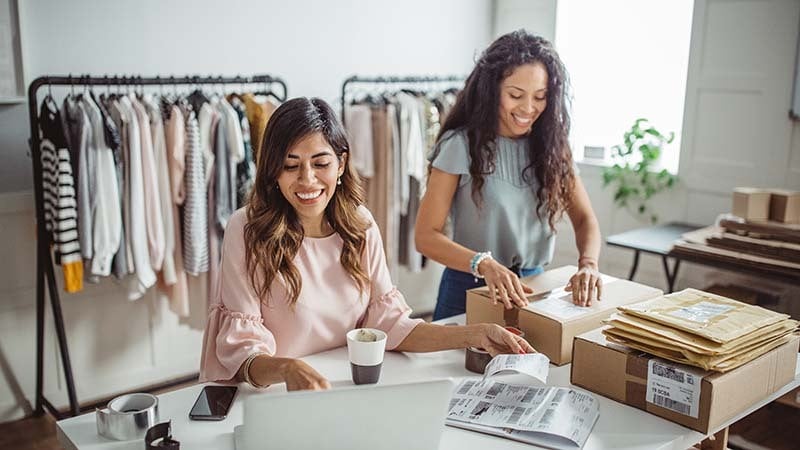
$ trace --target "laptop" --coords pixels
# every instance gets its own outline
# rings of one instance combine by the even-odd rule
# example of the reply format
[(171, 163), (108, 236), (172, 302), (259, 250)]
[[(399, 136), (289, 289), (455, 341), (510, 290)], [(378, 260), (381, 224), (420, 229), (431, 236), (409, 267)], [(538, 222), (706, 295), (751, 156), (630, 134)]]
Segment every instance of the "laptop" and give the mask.
[(434, 449), (438, 448), (451, 396), (455, 385), (451, 379), (406, 384), (357, 386), (321, 391), (302, 391), (277, 394), (264, 394), (250, 397), (245, 400), (243, 425), (235, 427), (234, 434), (236, 450), (289, 449), (301, 450), (306, 449), (381, 450)]

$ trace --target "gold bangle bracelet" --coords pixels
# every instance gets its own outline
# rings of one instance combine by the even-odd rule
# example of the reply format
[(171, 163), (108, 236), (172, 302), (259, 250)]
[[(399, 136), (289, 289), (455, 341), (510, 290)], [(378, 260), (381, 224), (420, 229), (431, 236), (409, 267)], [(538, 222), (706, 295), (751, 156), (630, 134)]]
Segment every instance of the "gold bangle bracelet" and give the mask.
[(261, 385), (257, 383), (251, 378), (250, 373), (250, 368), (255, 359), (259, 356), (268, 354), (261, 352), (259, 353), (255, 353), (250, 355), (245, 361), (243, 369), (243, 373), (245, 381), (253, 387), (258, 389), (262, 389), (267, 387), (270, 385)]

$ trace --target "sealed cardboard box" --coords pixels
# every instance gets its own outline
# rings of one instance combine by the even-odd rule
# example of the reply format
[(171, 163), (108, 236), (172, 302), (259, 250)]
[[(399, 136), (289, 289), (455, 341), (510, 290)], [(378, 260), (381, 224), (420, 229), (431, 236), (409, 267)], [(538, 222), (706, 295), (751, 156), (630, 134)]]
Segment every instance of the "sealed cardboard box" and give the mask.
[(591, 307), (576, 306), (571, 302), (572, 294), (563, 290), (570, 278), (578, 269), (574, 266), (565, 266), (533, 276), (520, 279), (535, 291), (528, 299), (532, 302), (526, 307), (507, 310), (501, 304), (493, 305), (487, 287), (473, 289), (467, 292), (466, 313), (468, 324), (485, 322), (516, 327), (525, 332), (526, 338), (536, 350), (546, 355), (553, 364), (560, 365), (570, 363), (572, 356), (572, 345), (574, 336), (599, 327), (619, 306), (634, 303), (656, 297), (662, 294), (661, 290), (626, 280), (603, 275), (603, 288), (602, 301), (594, 302)]
[(633, 406), (703, 433), (709, 433), (725, 422), (794, 380), (800, 336), (794, 335), (788, 342), (729, 372), (723, 373), (712, 372), (666, 361), (627, 347), (607, 342), (600, 328), (575, 337), (571, 374), (571, 383), (628, 405)]
[(733, 203), (732, 214), (747, 220), (766, 220), (769, 218), (770, 206), (770, 192), (762, 189), (740, 187), (736, 187), (733, 193)]
[(800, 192), (796, 191), (778, 190), (771, 190), (769, 218), (771, 220), (786, 223), (800, 223)]

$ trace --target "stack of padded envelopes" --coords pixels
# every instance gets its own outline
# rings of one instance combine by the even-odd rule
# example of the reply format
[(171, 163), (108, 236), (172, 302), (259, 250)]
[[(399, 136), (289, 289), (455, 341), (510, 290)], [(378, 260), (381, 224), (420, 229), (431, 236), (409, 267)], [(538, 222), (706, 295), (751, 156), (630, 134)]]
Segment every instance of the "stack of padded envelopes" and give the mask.
[(787, 342), (798, 327), (798, 321), (790, 320), (789, 316), (713, 294), (693, 289), (685, 290), (631, 305), (618, 307), (618, 312), (604, 322), (611, 326), (602, 330), (609, 341), (628, 346), (676, 362), (721, 372), (730, 371)]

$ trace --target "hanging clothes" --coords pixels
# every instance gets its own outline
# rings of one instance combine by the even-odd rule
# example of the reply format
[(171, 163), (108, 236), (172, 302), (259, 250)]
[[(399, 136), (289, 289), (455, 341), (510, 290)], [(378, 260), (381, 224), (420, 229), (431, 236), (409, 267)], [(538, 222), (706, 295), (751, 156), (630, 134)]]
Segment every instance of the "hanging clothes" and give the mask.
[(164, 247), (163, 260), (160, 273), (163, 286), (171, 286), (177, 281), (177, 277), (174, 259), (175, 240), (174, 221), (172, 206), (171, 185), (169, 177), (165, 132), (160, 107), (151, 95), (145, 95), (142, 102), (149, 117), (153, 144), (153, 153), (157, 178), (159, 208), (162, 220), (164, 240)]
[(138, 299), (145, 294), (147, 290), (155, 284), (156, 276), (151, 265), (151, 258), (149, 253), (147, 225), (146, 220), (145, 192), (140, 124), (130, 96), (121, 96), (118, 104), (125, 117), (124, 125), (126, 130), (123, 134), (128, 139), (126, 163), (128, 177), (126, 181), (128, 194), (130, 230), (130, 244), (134, 262), (135, 274), (129, 286), (128, 297), (132, 300)]
[(254, 159), (257, 163), (259, 154), (261, 150), (262, 139), (268, 122), (270, 118), (278, 106), (269, 99), (259, 102), (253, 94), (248, 93), (241, 96), (246, 108), (247, 116), (250, 123), (251, 142), (254, 146)]
[(174, 242), (173, 254), (176, 277), (175, 283), (165, 287), (169, 301), (170, 310), (180, 317), (187, 317), (189, 313), (189, 297), (187, 275), (184, 269), (183, 253), (183, 241), (180, 211), (185, 199), (185, 186), (184, 182), (186, 146), (186, 127), (183, 113), (177, 105), (172, 104), (169, 109), (169, 114), (165, 132), (165, 138), (170, 180), (170, 187), (169, 191), (171, 195), (173, 220), (175, 225), (173, 230)]
[(116, 174), (116, 167), (112, 151), (106, 144), (104, 123), (102, 114), (98, 106), (90, 96), (82, 95), (80, 99), (89, 121), (91, 128), (89, 151), (94, 153), (94, 173), (91, 178), (95, 184), (91, 187), (94, 193), (93, 215), (91, 224), (93, 249), (90, 267), (90, 272), (93, 277), (108, 276), (111, 272), (113, 258), (120, 246), (122, 225), (122, 218), (119, 197), (119, 189)]
[(129, 273), (126, 233), (126, 226), (124, 218), (124, 187), (122, 149), (122, 145), (119, 125), (112, 114), (108, 105), (109, 99), (101, 95), (98, 101), (92, 93), (93, 98), (98, 106), (103, 117), (104, 130), (106, 145), (111, 149), (114, 161), (115, 169), (115, 175), (118, 187), (118, 193), (120, 212), (120, 243), (112, 261), (112, 269), (116, 278), (121, 279), (125, 277)]
[(61, 117), (52, 97), (47, 96), (41, 105), (38, 124), (41, 157), (45, 226), (50, 235), (50, 241), (54, 249), (56, 263), (62, 266), (65, 291), (70, 292), (77, 292), (83, 289), (83, 267), (81, 256), (77, 222), (77, 205), (72, 162)]
[(163, 220), (159, 199), (157, 171), (154, 153), (152, 133), (150, 125), (150, 118), (145, 108), (134, 94), (130, 98), (139, 123), (144, 196), (145, 216), (147, 239), (151, 268), (156, 272), (161, 270), (164, 258), (165, 248), (165, 240)]
[[(154, 284), (168, 298), (170, 310), (181, 317), (187, 317), (193, 308), (205, 309), (218, 274), (221, 242), (230, 216), (243, 204), (253, 185), (255, 168), (247, 106), (238, 93), (230, 101), (218, 95), (209, 96), (198, 90), (187, 96), (171, 95), (133, 94), (96, 96), (86, 88), (83, 93), (65, 97), (61, 113), (51, 97), (42, 107), (41, 127), (46, 216), (46, 228), (52, 235), (56, 261), (64, 264), (64, 274), (68, 293), (80, 290), (86, 281), (98, 282), (111, 274), (125, 282), (129, 300), (140, 299)], [(273, 102), (264, 103), (249, 95), (261, 111), (258, 120), (268, 119), (275, 107)], [(59, 135), (61, 144), (53, 144)]]
[(251, 135), (249, 123), (247, 119), (245, 106), (239, 96), (231, 95), (229, 100), (238, 117), (242, 135), (242, 139), (244, 154), (242, 161), (236, 166), (237, 209), (243, 207), (249, 195), (253, 185), (255, 176), (255, 166), (252, 146), (251, 143)]
[(373, 139), (371, 121), (371, 111), (369, 106), (364, 104), (345, 105), (345, 120), (350, 148), (349, 156), (351, 165), (362, 178), (372, 178), (375, 174), (374, 152), (372, 147)]
[(396, 136), (394, 125), (396, 112), (393, 105), (376, 105), (371, 108), (371, 122), (373, 139), (373, 151), (376, 176), (364, 181), (367, 208), (372, 212), (381, 232), (390, 273), (395, 276), (397, 264), (397, 230), (398, 204), (393, 198), (398, 191), (396, 186), (397, 178), (394, 173), (397, 162), (395, 147)]
[(217, 117), (216, 134), (213, 139), (215, 160), (215, 181), (214, 185), (215, 193), (215, 228), (220, 235), (224, 230), (231, 215), (236, 210), (236, 165), (244, 156), (244, 152), (241, 135), (241, 128), (238, 122), (238, 117), (228, 102), (224, 98), (220, 98), (217, 104)]
[(186, 196), (183, 213), (184, 229), (183, 248), (184, 270), (191, 275), (198, 275), (208, 271), (208, 241), (206, 180), (203, 153), (200, 141), (200, 129), (194, 111), (190, 111), (186, 123), (186, 145), (185, 174), (184, 179)]
[(219, 207), (217, 187), (225, 170), (218, 166), (224, 166), (227, 158), (223, 116), (217, 110), (219, 100), (215, 97), (212, 101), (214, 109), (209, 130), (210, 151), (214, 157), (209, 160), (212, 166), (208, 169), (212, 174), (207, 181), (207, 202), (208, 256), (207, 292), (212, 296), (214, 292), (220, 265), (220, 245), (222, 229), (219, 224), (217, 212)]
[[(380, 95), (369, 95), (358, 102), (345, 106), (346, 127), (351, 146), (351, 160), (362, 179), (367, 198), (366, 202), (383, 231), (384, 245), (390, 270), (395, 271), (395, 266), (402, 265), (412, 272), (421, 271), (424, 265), (424, 258), (416, 249), (414, 241), (414, 228), (421, 199), (427, 180), (427, 159), (446, 114), (446, 108), (450, 108), (455, 101), (455, 94), (445, 92), (425, 93), (403, 90), (396, 92), (385, 92)], [(372, 167), (368, 166), (371, 157)]]
[(72, 96), (67, 96), (63, 103), (63, 116), (68, 144), (75, 161), (72, 164), (75, 171), (77, 188), (76, 192), (78, 235), (80, 241), (81, 253), (84, 260), (91, 260), (93, 255), (92, 228), (94, 185), (95, 164), (94, 153), (89, 151), (89, 141), (91, 133), (91, 128), (88, 117), (83, 108), (82, 103)]

